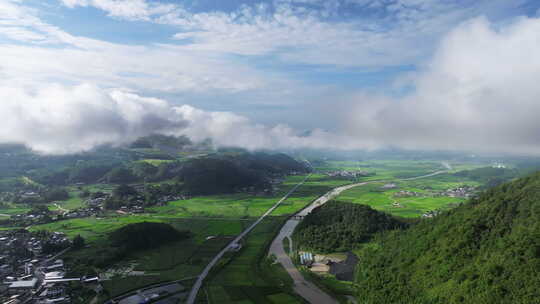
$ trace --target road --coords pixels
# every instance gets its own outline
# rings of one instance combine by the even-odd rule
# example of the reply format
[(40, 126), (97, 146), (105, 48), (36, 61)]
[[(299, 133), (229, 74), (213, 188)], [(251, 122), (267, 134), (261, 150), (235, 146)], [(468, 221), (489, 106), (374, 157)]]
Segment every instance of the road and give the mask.
[(188, 297), (187, 302), (189, 304), (193, 304), (195, 301), (199, 290), (210, 271), (215, 265), (223, 256), (226, 252), (231, 250), (235, 245), (251, 231), (266, 217), (270, 214), (284, 201), (300, 186), (311, 176), (307, 175), (301, 182), (296, 185), (284, 196), (275, 204), (269, 209), (251, 225), (241, 233), (219, 252), (207, 265), (199, 276), (197, 280), (193, 286)]
[[(285, 251), (283, 247), (283, 241), (286, 237), (290, 239), (297, 225), (300, 223), (301, 219), (297, 219), (293, 217), (286, 222), (278, 235), (273, 241), (269, 250), (269, 255), (275, 255), (278, 262), (284, 267), (294, 281), (294, 291), (301, 296), (311, 304), (336, 304), (339, 302), (312, 283), (306, 280), (294, 265), (290, 257)], [(352, 188), (376, 182), (391, 182), (378, 180), (359, 183), (338, 187), (330, 191), (319, 198), (307, 207), (297, 213), (296, 216), (304, 217), (310, 213), (315, 208), (324, 204), (330, 200), (336, 197), (343, 192)], [(419, 179), (433, 176), (447, 172), (447, 170), (442, 170), (429, 174), (412, 178), (400, 179), (396, 179), (396, 181), (403, 181)]]
[[(291, 237), (294, 230), (301, 220), (292, 218), (287, 221), (280, 231), (279, 235), (275, 238), (270, 247), (269, 254), (275, 255), (277, 260), (285, 269), (294, 281), (294, 290), (297, 293), (310, 303), (319, 303), (330, 304), (337, 303), (339, 302), (321, 290), (315, 285), (305, 279), (295, 266), (289, 256), (285, 251), (283, 247), (283, 239)], [(307, 207), (295, 214), (302, 217), (307, 215), (315, 208), (322, 205), (333, 198), (337, 196), (344, 191), (352, 188), (370, 183), (371, 182), (363, 182), (336, 188), (332, 190), (320, 197)]]

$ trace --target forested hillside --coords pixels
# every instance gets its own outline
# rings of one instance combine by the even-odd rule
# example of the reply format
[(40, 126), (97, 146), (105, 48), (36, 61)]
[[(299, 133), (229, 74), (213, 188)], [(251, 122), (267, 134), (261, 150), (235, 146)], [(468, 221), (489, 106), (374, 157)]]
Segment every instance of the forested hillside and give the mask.
[(327, 253), (339, 251), (347, 251), (352, 249), (359, 243), (366, 242), (377, 232), (385, 230), (402, 228), (406, 225), (386, 213), (377, 211), (368, 206), (350, 203), (334, 201), (331, 201), (313, 210), (297, 227), (293, 236), (295, 242), (300, 248), (314, 250), (320, 253)]
[[(124, 184), (148, 182), (158, 182), (166, 180), (175, 180), (184, 184), (185, 192), (191, 194), (208, 194), (237, 192), (243, 189), (252, 188), (259, 190), (271, 188), (270, 183), (271, 179), (297, 173), (304, 173), (310, 171), (306, 165), (282, 153), (252, 153), (243, 151), (235, 154), (221, 153), (214, 153), (198, 157), (188, 158), (181, 157), (153, 164), (135, 156), (127, 156), (118, 160), (91, 159), (74, 161), (62, 159), (63, 163), (54, 169), (26, 171), (28, 176), (39, 183), (48, 186), (64, 186), (77, 183), (90, 184), (97, 183)], [(4, 188), (11, 189), (16, 186), (18, 173), (14, 171), (12, 180), (7, 179), (0, 182), (0, 189)]]
[(291, 173), (300, 172), (304, 173), (309, 171), (307, 166), (284, 154), (250, 153), (242, 153), (237, 155), (223, 155), (219, 154), (212, 156), (191, 160), (182, 164), (177, 176), (184, 184), (185, 190), (190, 194), (207, 194), (228, 193), (237, 192), (243, 189), (252, 188), (258, 190), (271, 189), (271, 178), (276, 177), (281, 177)]
[(357, 268), (358, 299), (363, 303), (540, 303), (540, 203), (540, 172), (533, 175), (492, 189), (470, 202), (430, 220), (426, 220), (404, 231), (392, 231), (380, 236), (359, 252), (360, 262)]

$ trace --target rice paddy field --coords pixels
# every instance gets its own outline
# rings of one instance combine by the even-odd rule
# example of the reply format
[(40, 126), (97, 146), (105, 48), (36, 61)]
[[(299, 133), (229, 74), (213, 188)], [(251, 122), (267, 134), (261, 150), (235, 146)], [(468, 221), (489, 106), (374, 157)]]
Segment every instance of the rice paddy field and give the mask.
[[(409, 178), (428, 174), (436, 171), (448, 169), (439, 161), (428, 161), (406, 160), (371, 160), (367, 161), (328, 161), (325, 166), (315, 168), (321, 172), (345, 170), (352, 171), (364, 171), (374, 175), (363, 179), (366, 180), (378, 180), (400, 178)], [(487, 166), (487, 164), (467, 162), (449, 162), (451, 166), (450, 172), (456, 172), (462, 170), (468, 170)]]
[[(458, 180), (447, 174), (411, 181), (405, 181), (395, 182), (396, 188), (392, 189), (384, 189), (386, 182), (378, 182), (358, 187), (345, 191), (335, 199), (342, 201), (368, 205), (377, 210), (386, 212), (397, 216), (413, 218), (421, 216), (428, 211), (441, 210), (447, 210), (467, 200), (465, 198), (459, 197), (439, 196), (435, 194), (448, 189), (453, 189), (463, 186), (469, 186), (476, 187), (480, 185), (476, 182), (467, 180)], [(399, 191), (409, 191), (417, 193), (419, 196), (398, 196)]]
[[(289, 176), (280, 187), (281, 189), (275, 195), (269, 196), (255, 196), (247, 193), (216, 195), (195, 197), (187, 200), (181, 200), (169, 202), (166, 206), (154, 207), (149, 209), (153, 214), (153, 216), (178, 217), (184, 218), (195, 217), (227, 217), (242, 218), (257, 217), (261, 215), (271, 207), (286, 193), (293, 187), (306, 177), (305, 176)], [(297, 189), (280, 207), (276, 209), (272, 215), (276, 216), (292, 214), (304, 207), (317, 197), (335, 187), (352, 182), (348, 180), (332, 180), (323, 175), (315, 174), (310, 177), (303, 186)]]
[(246, 228), (253, 221), (241, 219), (173, 218), (158, 218), (150, 216), (115, 216), (117, 217), (72, 219), (48, 224), (31, 227), (32, 230), (64, 231), (70, 238), (80, 233), (86, 240), (88, 245), (84, 249), (67, 253), (65, 257), (68, 263), (89, 257), (98, 257), (109, 254), (110, 244), (107, 237), (108, 233), (125, 225), (144, 221), (161, 222), (169, 223), (179, 230), (189, 230), (192, 234), (192, 238), (162, 246), (159, 248), (137, 252), (129, 255), (124, 259), (108, 269), (99, 269), (102, 274), (127, 267), (130, 271), (120, 271), (110, 280), (105, 281), (103, 285), (106, 293), (110, 297), (119, 295), (136, 288), (159, 282), (190, 278), (198, 275), (209, 261), (236, 235)]
[(281, 226), (283, 219), (277, 218), (272, 218), (262, 222), (249, 236), (238, 253), (229, 257), (222, 267), (211, 277), (202, 293), (208, 295), (207, 299), (202, 298), (210, 303), (236, 304), (241, 303), (260, 303), (264, 304), (281, 303), (303, 303), (288, 287), (292, 287), (292, 280), (280, 265), (273, 264), (269, 261), (261, 262), (265, 257), (266, 249), (275, 234)]

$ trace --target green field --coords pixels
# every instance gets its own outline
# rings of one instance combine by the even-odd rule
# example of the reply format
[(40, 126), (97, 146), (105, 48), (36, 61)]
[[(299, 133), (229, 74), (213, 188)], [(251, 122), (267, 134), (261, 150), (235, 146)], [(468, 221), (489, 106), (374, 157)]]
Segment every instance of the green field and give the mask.
[[(446, 169), (440, 161), (427, 161), (405, 160), (371, 160), (367, 161), (328, 161), (325, 166), (317, 167), (316, 169), (321, 172), (335, 171), (339, 170), (360, 171), (365, 171), (372, 174), (372, 176), (362, 179), (365, 180), (377, 180), (414, 177), (428, 174), (437, 171)], [(449, 163), (452, 167), (451, 172), (456, 172), (462, 170), (468, 170), (486, 166), (486, 164), (458, 162), (450, 162)]]
[[(281, 186), (281, 190), (274, 195), (270, 196), (255, 196), (244, 193), (204, 196), (196, 197), (186, 200), (173, 201), (164, 206), (149, 208), (153, 216), (178, 217), (184, 218), (195, 217), (225, 217), (244, 218), (260, 216), (276, 203), (279, 199), (293, 187), (304, 179), (306, 176), (289, 176)], [(326, 176), (320, 175), (313, 175), (309, 180), (286, 200), (280, 207), (276, 209), (272, 215), (282, 215), (294, 213), (305, 206), (314, 199), (334, 187), (350, 183), (350, 181), (344, 180), (329, 180)]]
[[(135, 288), (158, 282), (182, 279), (196, 276), (219, 250), (253, 221), (252, 220), (232, 219), (199, 219), (155, 218), (148, 216), (123, 216), (102, 219), (88, 218), (67, 220), (44, 225), (34, 226), (30, 230), (37, 230), (64, 231), (71, 237), (80, 234), (86, 239), (89, 246), (81, 250), (69, 252), (64, 257), (68, 263), (77, 263), (76, 261), (86, 260), (90, 257), (97, 258), (110, 254), (110, 244), (107, 237), (108, 233), (127, 224), (145, 221), (156, 221), (169, 223), (179, 230), (189, 230), (194, 235), (190, 239), (166, 245), (155, 249), (137, 252), (131, 254), (115, 264), (115, 268), (122, 267), (126, 265), (134, 265), (132, 271), (145, 273), (141, 275), (131, 276), (126, 274), (114, 276), (112, 280), (105, 281), (104, 287), (109, 296), (116, 296)], [(99, 272), (108, 273), (107, 269), (103, 268)], [(207, 240), (208, 236), (213, 238)]]
[[(471, 181), (464, 181), (460, 182), (454, 177), (446, 174), (412, 181), (405, 181), (397, 182), (398, 189), (385, 190), (381, 187), (386, 183), (379, 182), (353, 188), (344, 192), (335, 199), (341, 201), (368, 205), (378, 210), (402, 217), (418, 217), (428, 211), (437, 210), (446, 210), (466, 200), (463, 198), (440, 196), (434, 197), (432, 192), (455, 188), (463, 185), (478, 186), (478, 183)], [(419, 197), (394, 197), (394, 194), (402, 190), (412, 191), (423, 194)], [(400, 205), (395, 206), (396, 203)]]
[[(93, 218), (72, 219), (31, 227), (32, 231), (41, 229), (66, 232), (71, 238), (80, 233), (91, 245), (81, 251), (68, 254), (67, 261), (75, 261), (86, 256), (105, 254), (100, 248), (107, 245), (107, 234), (127, 224), (144, 221), (154, 221), (170, 223), (179, 229), (188, 229), (194, 234), (191, 239), (171, 244), (152, 250), (134, 253), (118, 262), (116, 266), (130, 264), (135, 265), (132, 270), (145, 272), (142, 276), (118, 276), (103, 285), (110, 296), (121, 294), (134, 288), (161, 281), (181, 279), (197, 275), (205, 265), (229, 240), (277, 202), (286, 192), (306, 176), (289, 176), (274, 196), (255, 196), (243, 193), (235, 194), (203, 196), (171, 202), (164, 206), (150, 208), (146, 214), (125, 216), (112, 216), (101, 219)], [(364, 170), (375, 174), (358, 180), (387, 180), (424, 175), (442, 169), (441, 163), (416, 161), (371, 161), (367, 162), (330, 162), (328, 166), (320, 168), (266, 220), (248, 235), (242, 250), (229, 259), (224, 259), (209, 279), (201, 296), (209, 299), (211, 303), (302, 303), (290, 292), (291, 279), (280, 265), (271, 264), (265, 257), (267, 247), (286, 216), (297, 212), (315, 199), (333, 188), (354, 182), (350, 180), (332, 178), (323, 173), (335, 170)], [(393, 194), (401, 189), (424, 193), (444, 190), (466, 184), (476, 186), (473, 182), (460, 180), (452, 175), (446, 174), (424, 179), (399, 182), (399, 188), (385, 191), (380, 188), (384, 183), (378, 182), (346, 191), (339, 196), (339, 200), (371, 205), (376, 209), (405, 217), (417, 217), (429, 210), (448, 208), (464, 199), (443, 197), (418, 197), (394, 198)], [(71, 199), (60, 204), (65, 209), (75, 208), (81, 204), (76, 188), (70, 188)], [(83, 186), (90, 191), (111, 191), (110, 185), (97, 185)], [(326, 282), (331, 282), (334, 290), (344, 286), (327, 277)], [(391, 205), (396, 199), (403, 208), (396, 208)], [(460, 169), (472, 165), (462, 164)]]
[(255, 304), (262, 303), (303, 303), (291, 292), (292, 280), (281, 266), (265, 260), (266, 249), (275, 234), (281, 226), (284, 218), (272, 218), (263, 221), (250, 234), (239, 252), (225, 260), (223, 265), (216, 270), (206, 285), (206, 289), (210, 303), (251, 303)]
[[(133, 270), (146, 272), (141, 276), (118, 276), (103, 285), (110, 296), (121, 294), (134, 288), (162, 281), (180, 279), (197, 275), (209, 260), (229, 241), (230, 237), (238, 234), (257, 217), (261, 215), (272, 206), (297, 183), (303, 180), (306, 176), (291, 176), (286, 179), (279, 192), (272, 196), (264, 197), (255, 197), (248, 194), (239, 194), (204, 196), (185, 200), (171, 202), (165, 206), (150, 208), (150, 214), (123, 216), (114, 215), (103, 218), (81, 218), (65, 220), (31, 227), (33, 231), (44, 229), (51, 231), (63, 231), (71, 238), (79, 234), (85, 238), (89, 246), (81, 251), (69, 253), (66, 257), (66, 261), (75, 261), (91, 256), (99, 257), (108, 254), (107, 250), (100, 249), (108, 246), (107, 234), (127, 224), (145, 221), (167, 222), (179, 229), (189, 229), (193, 234), (193, 239), (167, 245), (157, 249), (136, 253), (123, 259), (117, 266), (121, 266), (127, 263), (135, 264)], [(283, 218), (278, 216), (277, 220), (266, 220), (251, 233), (247, 240), (246, 247), (217, 275), (216, 280), (226, 280), (231, 282), (229, 293), (239, 292), (246, 284), (250, 284), (245, 295), (246, 299), (257, 299), (254, 303), (260, 303), (257, 295), (263, 291), (264, 304), (287, 299), (288, 303), (297, 303), (295, 298), (274, 285), (271, 279), (269, 284), (259, 276), (260, 271), (255, 273), (251, 270), (256, 267), (261, 256), (264, 256), (264, 244), (271, 240)], [(332, 180), (325, 176), (315, 174), (274, 212), (272, 216), (292, 214), (332, 188), (351, 182), (346, 180)], [(289, 276), (277, 266), (266, 265), (266, 272), (275, 280), (281, 281)], [(84, 186), (92, 191), (110, 190), (104, 185)], [(223, 291), (223, 287), (211, 287), (210, 295)], [(64, 208), (77, 206), (76, 200), (71, 206), (68, 201), (60, 205)], [(211, 236), (218, 236), (210, 240), (205, 240)]]
[(3, 214), (2, 218), (3, 217), (19, 214), (25, 213), (29, 211), (30, 207), (26, 205), (22, 204), (4, 203), (7, 208), (0, 208), (0, 214)]
[(131, 223), (135, 223), (145, 221), (163, 222), (166, 220), (145, 216), (111, 216), (104, 218), (98, 218), (94, 217), (70, 219), (39, 225), (35, 225), (30, 228), (31, 231), (43, 230), (54, 231), (58, 231), (66, 233), (69, 237), (73, 237), (79, 234), (84, 237), (87, 241), (91, 242), (99, 240), (106, 237), (108, 233), (123, 226)]
[(163, 163), (168, 163), (173, 162), (176, 160), (172, 160), (156, 159), (144, 159), (139, 161), (140, 162), (145, 162), (149, 164), (157, 167), (158, 166)]

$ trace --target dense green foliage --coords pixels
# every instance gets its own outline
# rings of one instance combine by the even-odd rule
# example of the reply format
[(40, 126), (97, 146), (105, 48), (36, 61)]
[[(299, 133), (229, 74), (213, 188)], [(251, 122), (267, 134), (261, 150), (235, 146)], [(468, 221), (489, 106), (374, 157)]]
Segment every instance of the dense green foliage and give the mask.
[(460, 177), (464, 177), (485, 184), (487, 188), (493, 187), (520, 176), (520, 171), (514, 169), (500, 168), (486, 167), (481, 168), (476, 168), (478, 169), (459, 171), (453, 175)]
[(73, 240), (72, 244), (72, 248), (75, 249), (80, 249), (84, 247), (85, 245), (85, 240), (79, 233)]
[(108, 183), (118, 184), (127, 183), (132, 183), (137, 181), (138, 179), (128, 168), (118, 167), (116, 167), (110, 171), (105, 175), (103, 179)]
[(145, 180), (150, 178), (156, 175), (158, 171), (157, 167), (146, 162), (142, 161), (143, 162), (134, 162), (130, 167), (131, 172), (130, 173), (138, 179), (141, 180)]
[(142, 149), (157, 149), (172, 150), (176, 150), (180, 151), (185, 147), (193, 144), (189, 138), (185, 136), (179, 136), (179, 137), (163, 135), (158, 134), (154, 134), (149, 136), (141, 137), (131, 144), (131, 148)]
[(233, 192), (242, 188), (249, 187), (265, 187), (263, 176), (253, 171), (237, 166), (232, 162), (226, 160), (213, 158), (206, 159), (197, 159), (190, 162), (185, 165), (181, 173), (181, 178), (188, 193), (193, 194), (204, 194), (227, 193)]
[(139, 223), (129, 224), (114, 231), (109, 234), (109, 238), (113, 245), (125, 248), (129, 250), (135, 250), (152, 249), (173, 241), (177, 241), (188, 238), (190, 235), (190, 231), (178, 231), (169, 224), (152, 222), (143, 222)]
[[(183, 192), (190, 195), (231, 193), (249, 190), (260, 191), (270, 188), (270, 179), (278, 177), (282, 177), (291, 173), (300, 173), (307, 172), (307, 166), (284, 154), (273, 154), (260, 152), (252, 153), (245, 151), (224, 151), (191, 158), (182, 158), (176, 153), (191, 142), (185, 138), (155, 135), (138, 140), (134, 145), (138, 148), (134, 151), (116, 150), (106, 150), (62, 158), (33, 155), (22, 148), (8, 155), (17, 155), (16, 161), (22, 162), (14, 169), (10, 169), (13, 176), (19, 177), (0, 179), (0, 190), (8, 191), (17, 189), (34, 190), (40, 187), (51, 187), (102, 183), (123, 184), (159, 182), (173, 180), (184, 184)], [(42, 160), (49, 165), (40, 167), (38, 162), (34, 162), (34, 158)], [(171, 152), (164, 157), (153, 154)], [(28, 172), (28, 177), (21, 175)], [(149, 159), (149, 155), (156, 158)]]
[(533, 175), (492, 189), (466, 204), (429, 220), (425, 220), (405, 231), (395, 231), (385, 233), (359, 251), (360, 261), (357, 275), (358, 297), (364, 303), (537, 303), (540, 298), (540, 209), (540, 172)]
[(55, 201), (59, 201), (66, 200), (70, 198), (69, 193), (65, 189), (61, 188), (56, 188), (49, 188), (51, 189), (44, 188), (40, 188), (37, 192), (35, 196), (26, 196), (19, 194), (13, 194), (10, 200), (16, 203), (22, 203), (30, 205), (47, 204)]
[(232, 154), (219, 154), (209, 157), (194, 159), (187, 162), (183, 163), (178, 175), (179, 179), (184, 182), (184, 186), (187, 193), (192, 194), (211, 194), (239, 192), (243, 189), (251, 188), (255, 190), (262, 190), (270, 188), (269, 180), (271, 177), (282, 176), (295, 172), (308, 172), (307, 167), (303, 164), (284, 154), (249, 153)]
[(326, 253), (351, 250), (357, 244), (370, 240), (374, 233), (385, 230), (401, 228), (405, 225), (388, 214), (377, 211), (368, 206), (336, 201), (331, 201), (315, 209), (308, 215), (304, 219), (297, 227), (293, 236), (295, 242), (300, 248), (311, 249), (317, 252)]

